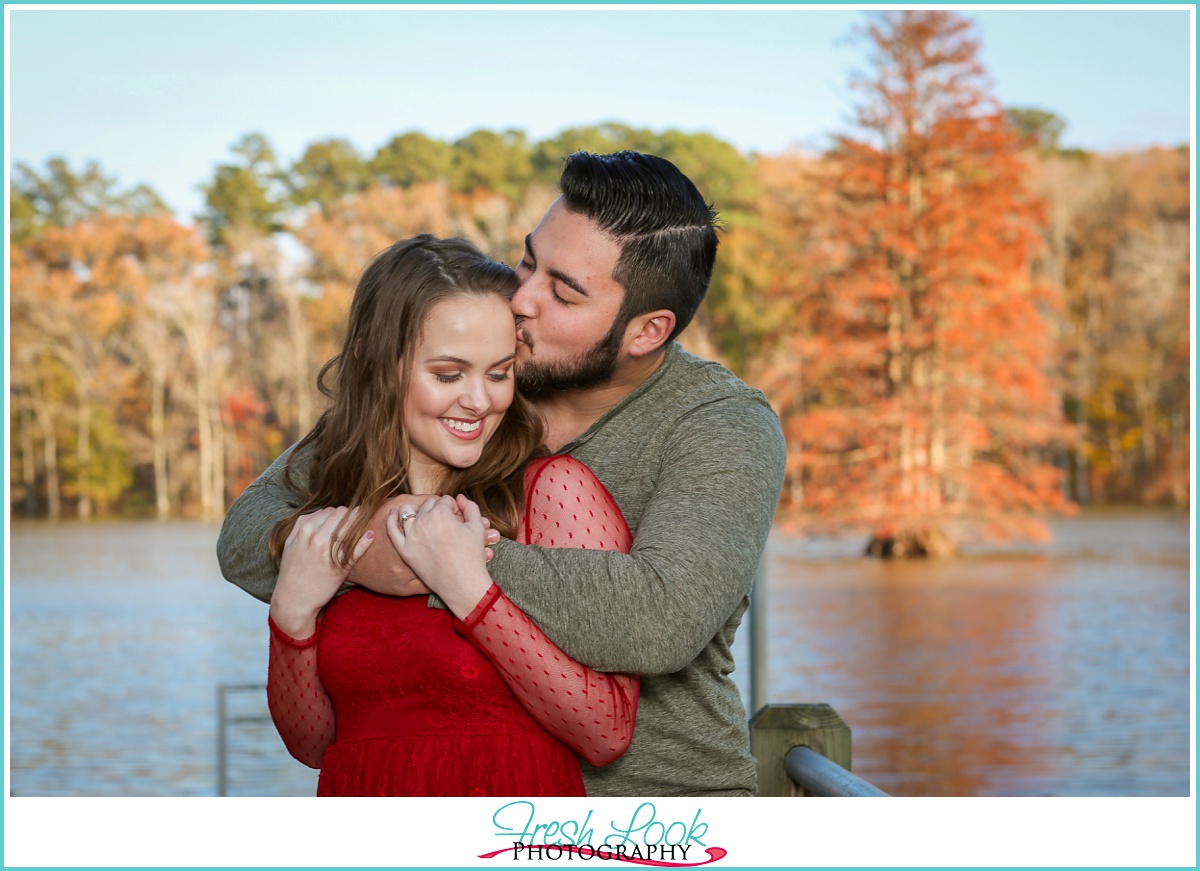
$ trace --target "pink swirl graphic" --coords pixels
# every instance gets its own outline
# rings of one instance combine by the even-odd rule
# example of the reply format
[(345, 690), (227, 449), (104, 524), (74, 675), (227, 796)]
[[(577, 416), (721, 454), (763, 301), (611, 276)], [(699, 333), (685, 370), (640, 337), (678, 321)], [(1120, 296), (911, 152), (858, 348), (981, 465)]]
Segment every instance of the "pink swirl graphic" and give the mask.
[[(697, 867), (713, 863), (725, 857), (728, 851), (719, 847), (710, 847), (705, 849), (705, 853), (709, 856), (708, 860), (697, 862), (678, 862), (631, 857), (607, 847), (592, 848), (589, 844), (583, 846), (593, 851), (586, 859), (594, 858), (623, 861), (634, 864), (661, 867)], [(508, 852), (520, 850), (544, 850), (551, 846), (556, 847), (565, 852), (581, 853), (582, 848), (575, 845), (528, 845), (530, 846), (513, 847), (479, 855), (478, 857), (490, 859)]]

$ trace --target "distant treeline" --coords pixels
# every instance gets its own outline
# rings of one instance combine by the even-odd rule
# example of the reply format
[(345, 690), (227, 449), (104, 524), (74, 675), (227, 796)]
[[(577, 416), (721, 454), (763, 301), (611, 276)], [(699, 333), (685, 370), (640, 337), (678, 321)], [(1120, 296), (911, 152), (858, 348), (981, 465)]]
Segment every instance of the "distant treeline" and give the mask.
[(1082, 502), (1186, 503), (1189, 498), (1189, 154), (1186, 147), (1107, 155), (1059, 149), (1063, 120), (1041, 109), (1000, 108), (987, 94), (969, 21), (948, 11), (877, 14), (859, 35), (872, 46), (874, 67), (860, 82), (856, 130), (823, 153), (744, 154), (713, 135), (602, 124), (531, 142), (523, 132), (478, 130), (452, 143), (408, 131), (366, 156), (342, 138), (315, 142), (290, 166), (280, 162), (265, 134), (244, 135), (205, 186), (205, 208), (192, 227), (171, 216), (152, 189), (123, 190), (96, 164), (74, 169), (61, 159), (15, 169), (11, 189), (11, 488), (14, 513), (52, 517), (109, 513), (216, 516), (261, 470), (313, 424), (322, 407), (314, 375), (336, 348), (357, 275), (372, 256), (395, 240), (420, 232), (463, 235), (500, 260), (519, 260), (523, 239), (553, 199), (562, 157), (572, 152), (635, 149), (662, 155), (677, 164), (719, 208), (724, 228), (714, 283), (683, 344), (725, 363), (769, 395), (783, 422), (791, 450), (780, 519), (812, 531), (858, 531), (896, 553), (939, 552), (968, 537), (1039, 534), (1037, 516)]

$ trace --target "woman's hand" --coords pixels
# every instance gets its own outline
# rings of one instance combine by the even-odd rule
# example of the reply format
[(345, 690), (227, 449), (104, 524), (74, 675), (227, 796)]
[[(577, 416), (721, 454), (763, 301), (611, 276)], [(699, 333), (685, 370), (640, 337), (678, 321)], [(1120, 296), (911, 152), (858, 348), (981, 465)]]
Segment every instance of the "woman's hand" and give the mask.
[(298, 518), (284, 545), (278, 580), (271, 601), (271, 618), (282, 631), (298, 639), (308, 638), (315, 631), (317, 614), (332, 598), (345, 580), (350, 568), (370, 546), (375, 537), (374, 532), (368, 530), (359, 540), (345, 568), (333, 560), (332, 553), (337, 541), (337, 529), (349, 526), (358, 510), (332, 506)]
[(390, 511), (386, 526), (388, 536), (398, 554), (431, 590), (437, 594), (451, 611), (461, 619), (468, 615), (492, 584), (486, 568), (485, 529), (478, 505), (462, 495), (455, 498), (447, 496), (427, 498), (418, 509), (406, 504)]

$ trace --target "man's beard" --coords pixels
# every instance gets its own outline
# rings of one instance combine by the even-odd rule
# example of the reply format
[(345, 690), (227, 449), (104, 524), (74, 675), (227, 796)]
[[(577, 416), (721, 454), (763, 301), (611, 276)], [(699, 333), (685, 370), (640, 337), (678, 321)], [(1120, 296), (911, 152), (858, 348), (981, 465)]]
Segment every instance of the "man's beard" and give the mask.
[[(608, 334), (591, 347), (570, 359), (551, 362), (541, 362), (532, 357), (516, 368), (516, 385), (528, 399), (544, 398), (564, 392), (590, 388), (609, 381), (615, 372), (625, 325), (617, 318)], [(531, 353), (534, 345), (529, 345)]]

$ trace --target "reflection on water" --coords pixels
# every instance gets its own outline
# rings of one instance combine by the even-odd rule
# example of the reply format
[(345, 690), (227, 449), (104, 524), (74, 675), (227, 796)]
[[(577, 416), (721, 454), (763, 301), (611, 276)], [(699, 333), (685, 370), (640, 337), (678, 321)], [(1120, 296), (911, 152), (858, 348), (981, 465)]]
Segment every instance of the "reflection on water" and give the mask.
[[(11, 540), (11, 792), (15, 795), (213, 795), (216, 788), (216, 686), (222, 682), (264, 682), (266, 673), (266, 606), (221, 580), (214, 552), (217, 525), (181, 522), (173, 523), (13, 524)], [(272, 727), (236, 726), (230, 739), (233, 794), (315, 794), (316, 773), (289, 759)]]
[(769, 555), (769, 699), (775, 702), (828, 701), (853, 728), (854, 771), (894, 795), (1189, 795), (1190, 584), (1188, 518), (1160, 513), (1106, 512), (1055, 524), (1055, 543), (1040, 549), (1020, 548), (940, 562), (886, 562), (855, 559), (857, 544), (773, 540)]
[[(945, 562), (887, 563), (856, 558), (858, 543), (772, 538), (768, 561), (770, 700), (828, 702), (853, 726), (855, 771), (895, 795), (1187, 795), (1189, 787), (1189, 544), (1187, 518), (1150, 512), (1094, 514), (1057, 524), (1055, 543), (1043, 548), (1011, 548)], [(216, 784), (216, 684), (263, 682), (266, 668), (266, 607), (220, 579), (213, 551), (217, 526), (183, 523), (14, 524), (11, 540), (11, 788), (14, 795), (212, 795)], [(236, 726), (231, 736), (231, 793), (313, 795), (316, 774), (290, 759), (270, 725)], [(741, 636), (736, 653), (745, 664), (748, 646)]]

